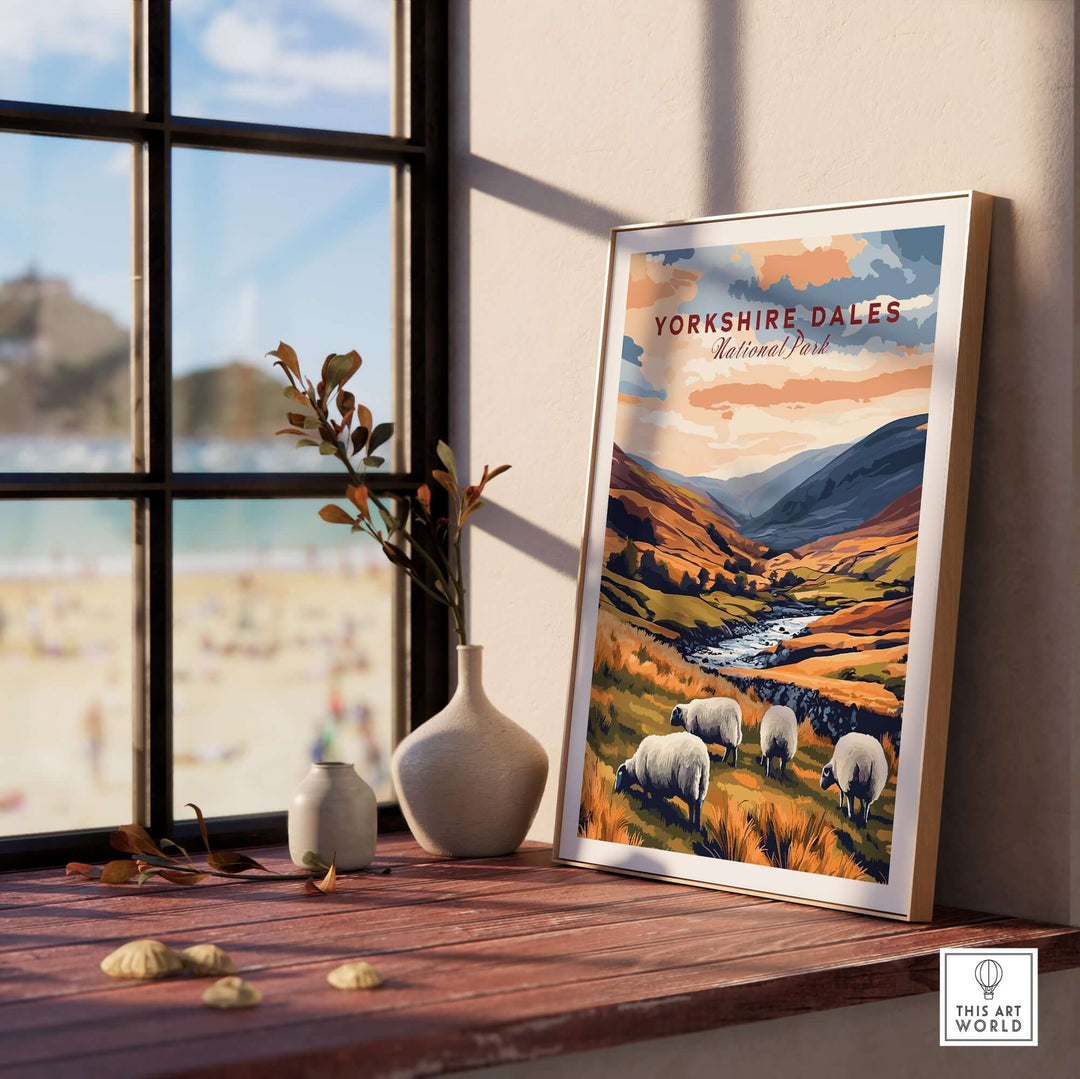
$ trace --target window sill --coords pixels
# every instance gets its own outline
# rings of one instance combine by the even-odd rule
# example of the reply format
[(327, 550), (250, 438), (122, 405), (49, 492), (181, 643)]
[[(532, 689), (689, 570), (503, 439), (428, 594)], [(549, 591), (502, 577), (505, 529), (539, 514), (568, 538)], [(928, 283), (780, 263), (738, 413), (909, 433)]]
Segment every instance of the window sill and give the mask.
[[(308, 897), (293, 882), (258, 885), (202, 883), (197, 890), (154, 884), (108, 888), (40, 870), (0, 876), (0, 925), (4, 951), (0, 1019), (4, 1064), (25, 1074), (262, 1074), (271, 1059), (276, 1079), (309, 1073), (315, 1064), (333, 1074), (432, 1074), (529, 1059), (936, 990), (939, 948), (945, 946), (1038, 946), (1042, 973), (1080, 965), (1080, 929), (940, 908), (933, 923), (919, 926), (550, 864), (550, 848), (534, 845), (506, 859), (449, 862), (430, 859), (405, 834), (382, 839), (378, 861), (392, 865), (392, 875), (345, 878), (334, 896)], [(213, 1012), (199, 1003), (207, 981), (111, 982), (97, 964), (118, 942), (150, 936), (179, 947), (212, 940), (229, 950), (242, 973), (264, 993), (261, 1007), (245, 1012)], [(377, 992), (339, 993), (324, 978), (337, 962), (365, 957), (377, 964), (387, 981)], [(288, 862), (281, 847), (257, 855), (270, 866)]]

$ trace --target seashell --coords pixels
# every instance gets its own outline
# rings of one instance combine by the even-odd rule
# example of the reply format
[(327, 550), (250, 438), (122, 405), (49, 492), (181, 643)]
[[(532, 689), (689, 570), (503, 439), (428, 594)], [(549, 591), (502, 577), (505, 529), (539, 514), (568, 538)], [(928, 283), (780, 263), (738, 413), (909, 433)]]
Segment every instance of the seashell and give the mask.
[(183, 969), (183, 964), (179, 955), (169, 947), (155, 940), (140, 939), (128, 942), (112, 952), (101, 961), (100, 967), (105, 974), (118, 978), (143, 979), (155, 979), (168, 977), (177, 973)]
[(236, 975), (221, 978), (205, 990), (202, 996), (203, 1003), (208, 1006), (221, 1009), (246, 1008), (258, 1005), (261, 1000), (261, 994), (259, 990)]
[(226, 952), (214, 944), (200, 944), (185, 949), (179, 954), (184, 967), (191, 973), (197, 976), (210, 976), (235, 975), (237, 970), (233, 962)]
[(327, 975), (327, 980), (330, 985), (340, 990), (361, 989), (373, 989), (382, 985), (384, 980), (378, 970), (371, 964), (365, 961), (354, 961), (342, 965), (336, 968)]

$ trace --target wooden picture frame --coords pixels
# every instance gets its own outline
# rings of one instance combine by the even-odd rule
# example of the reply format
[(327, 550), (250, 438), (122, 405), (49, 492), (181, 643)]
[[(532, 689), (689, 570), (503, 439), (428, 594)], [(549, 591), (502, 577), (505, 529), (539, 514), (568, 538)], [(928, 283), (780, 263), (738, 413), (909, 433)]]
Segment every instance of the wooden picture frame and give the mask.
[(555, 841), (556, 861), (918, 921), (931, 918), (992, 202), (990, 195), (967, 192), (614, 228), (610, 245), (588, 496), (579, 571), (573, 668), (565, 730)]

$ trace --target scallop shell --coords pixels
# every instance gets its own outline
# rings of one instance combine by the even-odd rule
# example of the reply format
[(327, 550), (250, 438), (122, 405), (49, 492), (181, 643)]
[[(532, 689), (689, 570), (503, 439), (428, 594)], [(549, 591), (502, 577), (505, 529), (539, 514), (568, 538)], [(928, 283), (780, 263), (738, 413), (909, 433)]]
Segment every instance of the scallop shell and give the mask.
[(261, 1000), (261, 994), (259, 990), (236, 975), (222, 978), (206, 989), (202, 996), (203, 1003), (208, 1006), (221, 1009), (246, 1008), (258, 1005)]
[(118, 978), (141, 979), (155, 979), (169, 977), (183, 969), (183, 964), (179, 955), (169, 947), (155, 940), (141, 939), (131, 941), (119, 947), (101, 961), (100, 967), (105, 974)]
[(327, 980), (330, 985), (340, 990), (361, 989), (373, 989), (382, 985), (384, 980), (378, 970), (370, 963), (363, 961), (354, 961), (342, 965), (336, 968), (327, 975)]
[(200, 944), (185, 949), (179, 954), (184, 967), (191, 973), (197, 976), (210, 976), (235, 975), (238, 971), (227, 953), (215, 944)]

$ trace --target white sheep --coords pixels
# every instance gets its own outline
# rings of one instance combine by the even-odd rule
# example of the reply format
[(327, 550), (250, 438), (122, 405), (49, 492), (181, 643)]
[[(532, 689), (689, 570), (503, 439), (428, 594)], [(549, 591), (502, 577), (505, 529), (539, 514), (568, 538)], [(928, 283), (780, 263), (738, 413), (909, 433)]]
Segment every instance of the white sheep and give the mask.
[(675, 706), (671, 712), (671, 726), (681, 726), (707, 744), (721, 744), (724, 748), (723, 760), (727, 762), (730, 753), (732, 767), (737, 766), (738, 748), (743, 738), (741, 705), (735, 699), (723, 697), (697, 699)]
[(840, 792), (840, 804), (849, 818), (855, 819), (854, 799), (861, 801), (859, 818), (864, 828), (868, 822), (870, 806), (881, 794), (889, 777), (889, 769), (884, 750), (879, 740), (865, 733), (850, 732), (844, 735), (836, 742), (832, 759), (822, 770), (820, 784), (822, 789), (827, 789), (836, 783)]
[(784, 780), (786, 763), (795, 757), (798, 745), (798, 722), (795, 714), (790, 707), (779, 705), (772, 705), (767, 709), (760, 723), (760, 740), (762, 760), (767, 778), (771, 773), (771, 758), (780, 757), (779, 779)]
[(669, 735), (648, 735), (641, 740), (634, 755), (619, 767), (616, 773), (614, 791), (620, 793), (636, 783), (648, 797), (656, 795), (666, 798), (679, 797), (687, 803), (690, 827), (697, 829), (701, 828), (701, 814), (710, 779), (710, 761), (708, 751), (703, 742), (690, 734), (683, 732)]

